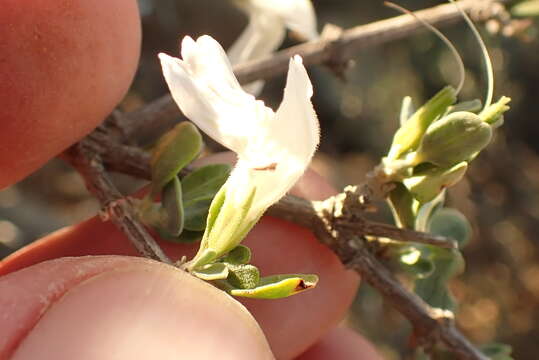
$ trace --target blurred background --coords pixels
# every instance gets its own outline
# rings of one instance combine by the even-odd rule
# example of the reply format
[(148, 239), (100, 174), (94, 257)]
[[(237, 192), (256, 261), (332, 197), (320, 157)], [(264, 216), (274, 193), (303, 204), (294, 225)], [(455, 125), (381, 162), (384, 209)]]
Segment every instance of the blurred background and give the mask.
[[(492, 22), (481, 28), (495, 66), (496, 96), (510, 96), (512, 110), (506, 115), (504, 126), (498, 130), (495, 141), (472, 165), (466, 179), (449, 191), (449, 205), (462, 211), (474, 225), (473, 239), (464, 251), (467, 267), (465, 273), (452, 282), (452, 288), (459, 303), (458, 322), (465, 333), (476, 343), (501, 342), (513, 345), (515, 359), (536, 359), (539, 352), (539, 253), (539, 108), (539, 43), (536, 36), (539, 24), (517, 23), (504, 28)], [(313, 165), (337, 187), (359, 182), (387, 151), (392, 135), (397, 128), (401, 99), (409, 94), (417, 105), (421, 104), (446, 84), (454, 84), (458, 81), (455, 63), (446, 47), (433, 34), (423, 31), (406, 39), (357, 52), (355, 67), (349, 73), (345, 82), (335, 78), (326, 68), (314, 66), (308, 69), (315, 88), (314, 103), (322, 125), (322, 143)], [(131, 111), (167, 92), (156, 55), (160, 50), (176, 56), (180, 37), (210, 34), (227, 47), (237, 38), (248, 19), (229, 2), (220, 0), (140, 0), (144, 35), (141, 63), (134, 85), (122, 105), (122, 110)], [(93, 216), (99, 210), (96, 201), (89, 196), (80, 177), (60, 161), (53, 161), (45, 167), (17, 185), (0, 192), (0, 258), (47, 233)], [(348, 319), (351, 325), (377, 344), (387, 359), (401, 359), (406, 357), (409, 328), (404, 320), (384, 304), (376, 294), (364, 285)], [(397, 15), (394, 11), (383, 6), (382, 1), (314, 0), (320, 31), (325, 23), (332, 23), (346, 28)], [(483, 99), (486, 90), (481, 55), (469, 29), (462, 22), (443, 29), (462, 54), (467, 70), (465, 85), (460, 100)], [(260, 97), (274, 108), (281, 102), (284, 76), (269, 81)], [(403, 0), (400, 4), (414, 10), (437, 5), (443, 1)], [(116, 181), (126, 194), (141, 184), (125, 176), (115, 176)], [(388, 210), (382, 208), (378, 217), (391, 222)], [(295, 44), (294, 36), (289, 36), (283, 47)]]

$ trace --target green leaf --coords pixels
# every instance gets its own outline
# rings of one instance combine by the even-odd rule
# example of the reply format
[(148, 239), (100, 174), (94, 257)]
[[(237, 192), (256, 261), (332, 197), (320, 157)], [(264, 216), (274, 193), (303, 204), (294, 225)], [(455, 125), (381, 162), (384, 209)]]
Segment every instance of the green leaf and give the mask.
[(192, 274), (201, 279), (207, 281), (212, 281), (226, 279), (229, 275), (229, 269), (226, 264), (222, 263), (213, 263), (201, 267), (196, 269), (197, 270), (192, 271)]
[(466, 172), (468, 165), (466, 162), (461, 162), (448, 169), (444, 169), (436, 168), (415, 174), (412, 176), (403, 180), (404, 185), (406, 186), (416, 200), (423, 204), (431, 201), (435, 198), (445, 189), (454, 185), (460, 181)]
[(162, 193), (162, 205), (167, 214), (166, 231), (173, 236), (177, 237), (182, 233), (184, 226), (184, 210), (182, 202), (182, 187), (178, 177), (174, 177), (172, 181), (165, 186)]
[(151, 162), (152, 178), (152, 194), (155, 196), (160, 193), (162, 188), (172, 180), (184, 167), (195, 159), (200, 152), (203, 145), (202, 138), (196, 127), (191, 122), (181, 122), (163, 136), (157, 143), (152, 152)]
[(462, 112), (462, 111), (475, 113), (479, 112), (482, 108), (482, 104), (481, 100), (477, 99), (474, 99), (476, 100), (473, 100), (461, 102), (449, 107), (446, 114), (445, 115), (456, 112)]
[(470, 240), (472, 233), (472, 228), (469, 222), (464, 215), (455, 209), (449, 208), (443, 208), (435, 212), (430, 218), (428, 226), (428, 230), (431, 234), (438, 235), (454, 239), (458, 242), (460, 248), (464, 247)]
[(251, 259), (251, 251), (249, 247), (243, 245), (239, 245), (229, 252), (223, 260), (224, 262), (236, 265), (240, 265), (249, 263)]
[(415, 221), (415, 211), (417, 203), (408, 189), (401, 183), (396, 183), (394, 189), (389, 193), (388, 202), (392, 211), (397, 227), (413, 229)]
[(256, 288), (259, 283), (260, 279), (260, 273), (257, 267), (249, 264), (236, 265), (227, 263), (229, 274), (227, 280), (234, 288), (241, 289), (252, 289)]
[(191, 231), (202, 231), (205, 229), (210, 205), (211, 205), (211, 199), (206, 200), (192, 201), (188, 203), (184, 202), (185, 212), (185, 228)]
[(192, 231), (186, 230), (184, 229), (180, 235), (175, 237), (169, 237), (165, 239), (168, 240), (172, 242), (181, 243), (194, 243), (199, 241), (202, 239), (203, 233), (199, 231)]
[(449, 106), (453, 104), (456, 100), (456, 90), (449, 85), (439, 92), (424, 105), (415, 112), (399, 129), (395, 134), (393, 140), (389, 154), (389, 159), (396, 159), (405, 153), (416, 149), (427, 129), (435, 120), (435, 119), (443, 114)]
[(253, 289), (235, 289), (229, 290), (230, 294), (236, 296), (261, 299), (277, 299), (291, 296), (315, 287), (318, 281), (318, 277), (315, 275), (297, 275), (291, 274), (289, 275), (278, 275), (261, 278), (258, 286)]
[(195, 201), (198, 199), (212, 199), (226, 181), (230, 173), (231, 168), (230, 165), (224, 164), (213, 164), (198, 168), (186, 176), (182, 180), (182, 187), (184, 194), (184, 201), (187, 203), (191, 201)]

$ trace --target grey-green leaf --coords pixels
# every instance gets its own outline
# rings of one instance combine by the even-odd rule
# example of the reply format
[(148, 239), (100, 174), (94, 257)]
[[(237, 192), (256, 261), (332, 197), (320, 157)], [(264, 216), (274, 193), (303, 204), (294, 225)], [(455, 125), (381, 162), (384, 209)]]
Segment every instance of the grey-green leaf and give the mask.
[(229, 275), (229, 268), (223, 263), (213, 263), (201, 267), (196, 269), (197, 270), (192, 271), (192, 274), (201, 279), (207, 281), (212, 281), (226, 279)]
[(470, 240), (472, 233), (472, 228), (469, 222), (464, 215), (455, 209), (449, 208), (442, 208), (432, 214), (428, 226), (428, 231), (433, 234), (451, 238), (457, 241), (460, 249), (461, 248), (466, 245)]
[(178, 177), (174, 177), (172, 181), (165, 186), (162, 193), (162, 204), (167, 216), (166, 230), (173, 236), (178, 236), (182, 233), (184, 226), (184, 211), (182, 197), (182, 187)]
[(162, 188), (172, 180), (184, 167), (195, 159), (200, 152), (203, 145), (202, 138), (196, 127), (191, 122), (181, 122), (163, 136), (157, 143), (152, 152), (151, 162), (152, 178), (152, 194), (156, 195), (160, 193)]
[(225, 262), (236, 265), (246, 264), (250, 262), (251, 258), (251, 251), (249, 247), (240, 244), (229, 252), (223, 260)]

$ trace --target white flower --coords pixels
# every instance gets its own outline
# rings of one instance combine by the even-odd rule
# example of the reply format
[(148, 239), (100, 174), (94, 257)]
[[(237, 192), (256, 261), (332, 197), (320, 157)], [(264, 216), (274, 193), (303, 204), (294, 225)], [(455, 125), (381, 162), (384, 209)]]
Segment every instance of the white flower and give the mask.
[(229, 251), (238, 244), (266, 209), (281, 198), (296, 183), (307, 167), (319, 143), (319, 127), (317, 117), (310, 100), (313, 93), (312, 86), (300, 57), (296, 55), (290, 62), (284, 97), (279, 109), (275, 112), (244, 91), (237, 81), (224, 51), (214, 39), (208, 36), (202, 36), (195, 41), (189, 37), (183, 39), (181, 53), (183, 60), (160, 54), (164, 75), (174, 99), (184, 114), (200, 128), (215, 140), (237, 153), (238, 160), (229, 178), (218, 196), (224, 196), (224, 204), (214, 205), (221, 209), (216, 219), (209, 219), (201, 250), (211, 249), (219, 256)]
[[(307, 40), (312, 40), (318, 37), (315, 12), (310, 0), (239, 0), (239, 6), (249, 15), (249, 23), (245, 30), (227, 52), (231, 63), (234, 65), (263, 58), (276, 50), (284, 40), (287, 28), (299, 34)], [(257, 81), (244, 87), (247, 91), (255, 96), (261, 91), (264, 81)]]

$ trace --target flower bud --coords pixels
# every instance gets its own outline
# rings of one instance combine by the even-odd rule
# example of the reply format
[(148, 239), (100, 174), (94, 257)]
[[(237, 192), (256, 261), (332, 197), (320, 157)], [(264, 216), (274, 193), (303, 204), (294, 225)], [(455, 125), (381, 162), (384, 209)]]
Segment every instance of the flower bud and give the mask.
[(415, 112), (408, 120), (404, 122), (399, 130), (395, 134), (388, 157), (395, 160), (405, 153), (416, 149), (427, 129), (435, 119), (446, 111), (446, 109), (456, 101), (456, 90), (450, 86), (447, 86), (439, 92), (424, 105)]
[(492, 130), (490, 125), (482, 120), (478, 115), (468, 112), (455, 112), (435, 122), (428, 128), (414, 157), (414, 163), (418, 164), (426, 162), (436, 165), (442, 168), (448, 168), (468, 159), (486, 147), (490, 142), (492, 135)]

